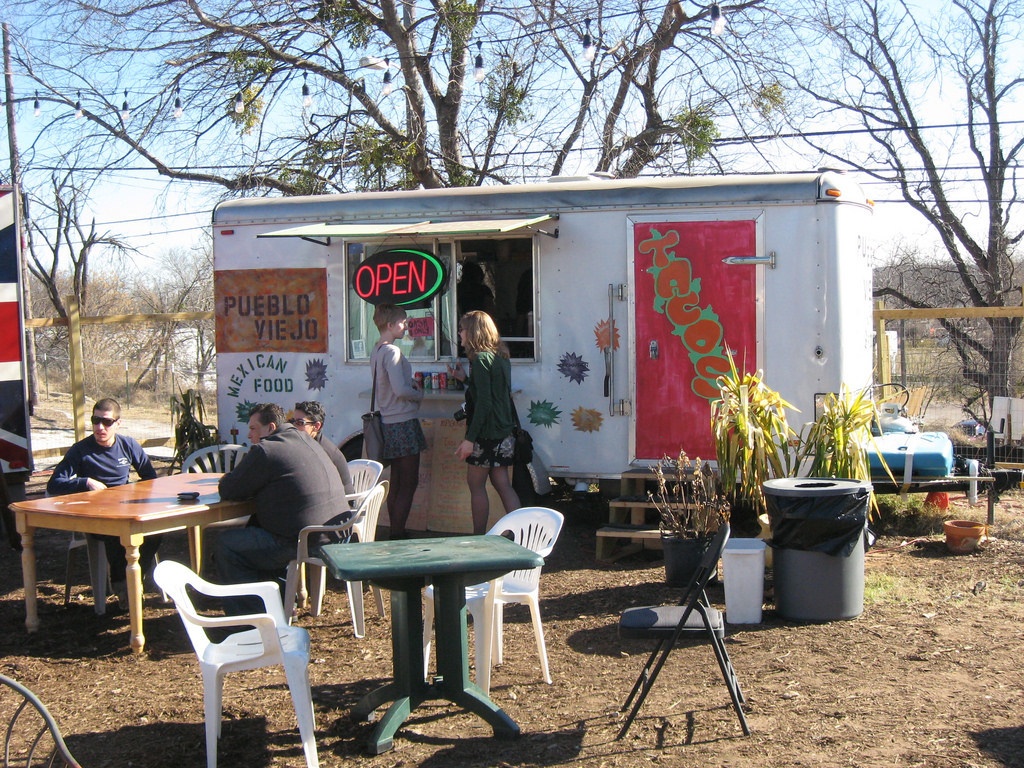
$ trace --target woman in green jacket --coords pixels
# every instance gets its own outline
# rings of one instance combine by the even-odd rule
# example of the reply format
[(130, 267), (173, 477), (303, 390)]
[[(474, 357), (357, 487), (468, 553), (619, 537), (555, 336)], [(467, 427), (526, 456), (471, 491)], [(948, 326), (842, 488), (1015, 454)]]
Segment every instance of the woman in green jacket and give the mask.
[(452, 375), (468, 384), (466, 397), (467, 425), (465, 438), (456, 449), (455, 455), (467, 462), (467, 481), (470, 491), (474, 534), (485, 534), (488, 528), (489, 503), (486, 485), (488, 477), (500, 497), (506, 513), (518, 508), (521, 502), (511, 484), (510, 473), (514, 455), (513, 418), (511, 394), (511, 368), (508, 352), (491, 317), (483, 311), (471, 311), (462, 316), (459, 326), (460, 341), (470, 361), (470, 373), (468, 378), (460, 364), (450, 368)]

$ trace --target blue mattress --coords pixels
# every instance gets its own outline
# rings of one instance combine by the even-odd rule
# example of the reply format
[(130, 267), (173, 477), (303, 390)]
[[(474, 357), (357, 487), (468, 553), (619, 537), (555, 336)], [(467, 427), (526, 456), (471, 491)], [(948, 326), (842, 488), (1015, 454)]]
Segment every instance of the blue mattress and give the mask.
[(897, 482), (909, 482), (913, 479), (941, 477), (947, 477), (952, 473), (953, 461), (953, 446), (948, 434), (939, 432), (925, 432), (921, 433), (889, 433), (874, 437), (874, 444), (869, 449), (869, 458), (873, 477), (887, 477), (881, 459), (882, 457)]

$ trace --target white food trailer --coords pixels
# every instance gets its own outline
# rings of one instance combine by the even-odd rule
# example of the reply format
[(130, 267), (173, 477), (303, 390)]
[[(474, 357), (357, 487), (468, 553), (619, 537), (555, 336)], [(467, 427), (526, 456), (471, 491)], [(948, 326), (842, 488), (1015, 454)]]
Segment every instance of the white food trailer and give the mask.
[[(470, 296), (457, 280), (469, 262), (480, 266), (494, 305), (489, 306), (512, 353), (516, 407), (551, 475), (575, 482), (619, 477), (624, 470), (685, 451), (692, 457), (714, 457), (708, 416), (717, 376), (727, 370), (727, 353), (748, 370), (763, 369), (767, 382), (800, 411), (793, 424), (813, 418), (816, 395), (872, 382), (871, 274), (862, 243), (873, 205), (852, 178), (835, 171), (775, 175), (654, 178), (623, 180), (588, 178), (509, 186), (237, 200), (218, 205), (213, 216), (218, 362), (218, 405), (221, 435), (244, 434), (249, 405), (272, 400), (287, 408), (302, 400), (320, 400), (328, 411), (327, 435), (343, 445), (355, 436), (368, 405), (371, 376), (367, 361), (378, 336), (372, 322), (373, 302), (388, 301), (409, 307), (410, 336), (401, 342), (416, 372), (441, 373), (457, 356), (457, 321)], [(461, 427), (451, 418), (463, 395), (455, 389), (431, 387), (420, 414), (455, 435)]]

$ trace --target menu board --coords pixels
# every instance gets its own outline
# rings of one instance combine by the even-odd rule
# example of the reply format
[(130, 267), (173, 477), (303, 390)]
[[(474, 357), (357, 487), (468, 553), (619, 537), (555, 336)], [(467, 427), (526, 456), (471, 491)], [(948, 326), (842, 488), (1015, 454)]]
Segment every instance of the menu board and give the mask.
[(237, 352), (241, 353), (258, 352), (326, 353), (328, 348), (327, 283), (325, 269), (217, 270), (214, 276), (216, 343), (218, 353)]

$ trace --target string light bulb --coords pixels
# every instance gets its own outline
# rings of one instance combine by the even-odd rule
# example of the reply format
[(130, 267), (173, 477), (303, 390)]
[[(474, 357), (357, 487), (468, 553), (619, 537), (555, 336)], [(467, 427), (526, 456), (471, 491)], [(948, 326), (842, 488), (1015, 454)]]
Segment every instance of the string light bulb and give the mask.
[(485, 78), (486, 73), (484, 67), (482, 52), (482, 41), (477, 41), (477, 47), (478, 51), (475, 58), (474, 75), (474, 79), (476, 83), (481, 83)]
[(586, 61), (591, 62), (595, 60), (597, 52), (597, 47), (590, 33), (590, 29), (591, 19), (587, 18), (585, 21), (585, 33), (583, 37), (583, 54)]
[(385, 69), (383, 77), (383, 82), (382, 95), (387, 96), (391, 94), (393, 89), (392, 82), (392, 76), (390, 70), (389, 58), (385, 58), (384, 61), (385, 65)]
[(726, 25), (726, 18), (720, 7), (717, 3), (713, 3), (710, 10), (711, 28), (710, 30), (712, 35), (719, 36), (724, 32)]
[(173, 116), (176, 119), (181, 118), (183, 114), (183, 105), (180, 96), (180, 86), (176, 86), (176, 96), (174, 101), (174, 105)]
[(81, 102), (81, 96), (79, 91), (75, 105), (75, 118), (79, 119), (84, 117), (84, 113), (83, 108)]
[(124, 100), (122, 106), (120, 115), (123, 122), (128, 122), (131, 116), (131, 112), (129, 106), (128, 97), (128, 93), (127, 88), (124, 92)]
[(35, 96), (33, 104), (34, 116), (38, 117), (41, 113), (41, 103), (38, 95), (38, 91), (35, 91)]
[(303, 71), (303, 84), (301, 89), (302, 99), (302, 104), (303, 108), (307, 108), (311, 107), (313, 102), (310, 90), (307, 81), (307, 73)]
[(237, 114), (241, 114), (245, 111), (245, 107), (241, 91), (238, 91), (234, 103), (234, 112)]

